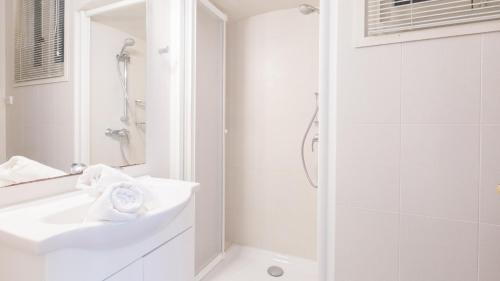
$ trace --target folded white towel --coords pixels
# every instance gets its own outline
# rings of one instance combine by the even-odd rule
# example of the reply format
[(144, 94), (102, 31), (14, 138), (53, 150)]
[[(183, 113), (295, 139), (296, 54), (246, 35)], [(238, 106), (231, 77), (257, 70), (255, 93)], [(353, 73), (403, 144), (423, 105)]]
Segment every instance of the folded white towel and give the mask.
[(104, 190), (111, 185), (115, 183), (128, 181), (133, 182), (134, 180), (133, 178), (123, 173), (118, 170), (102, 164), (91, 166), (86, 169), (79, 178), (77, 184), (77, 188), (83, 190), (87, 190), (92, 195), (97, 197), (103, 194)]
[(111, 185), (105, 189), (100, 197), (98, 197), (94, 204), (90, 208), (87, 215), (87, 220), (111, 221), (120, 222), (127, 221), (135, 219), (148, 211), (145, 200), (150, 197), (145, 195), (145, 191), (138, 183), (130, 182), (119, 182)]
[(42, 179), (62, 176), (67, 175), (65, 172), (53, 168), (22, 156), (13, 156), (6, 162), (0, 165), (0, 187), (3, 186)]

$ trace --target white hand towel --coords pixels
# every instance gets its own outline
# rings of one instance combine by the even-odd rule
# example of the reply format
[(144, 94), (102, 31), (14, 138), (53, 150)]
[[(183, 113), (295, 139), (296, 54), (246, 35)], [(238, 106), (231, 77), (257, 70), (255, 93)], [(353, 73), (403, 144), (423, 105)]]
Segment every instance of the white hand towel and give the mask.
[(0, 187), (12, 184), (37, 180), (42, 179), (62, 176), (67, 175), (66, 173), (22, 156), (14, 156), (4, 163), (0, 165)]
[(122, 222), (135, 219), (146, 212), (147, 210), (145, 206), (145, 195), (141, 187), (137, 183), (131, 182), (119, 182), (106, 187), (102, 194), (89, 209), (87, 216), (87, 220), (111, 221), (118, 222)]
[(103, 193), (106, 188), (115, 183), (120, 182), (126, 182), (128, 181), (133, 182), (134, 180), (133, 178), (123, 173), (118, 170), (102, 164), (91, 166), (86, 169), (79, 178), (77, 184), (77, 188), (80, 189), (89, 191), (91, 195), (95, 196), (99, 196)]

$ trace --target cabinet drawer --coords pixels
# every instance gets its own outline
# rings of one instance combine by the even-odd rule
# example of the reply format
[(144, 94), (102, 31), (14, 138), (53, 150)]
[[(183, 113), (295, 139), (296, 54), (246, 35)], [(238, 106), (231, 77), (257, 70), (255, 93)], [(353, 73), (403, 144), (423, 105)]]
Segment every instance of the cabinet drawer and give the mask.
[(193, 229), (191, 228), (172, 240), (158, 248), (154, 251), (143, 257), (144, 281), (192, 281), (194, 278), (194, 238)]
[(144, 260), (140, 259), (139, 260), (128, 266), (105, 280), (106, 281), (143, 281), (143, 261)]

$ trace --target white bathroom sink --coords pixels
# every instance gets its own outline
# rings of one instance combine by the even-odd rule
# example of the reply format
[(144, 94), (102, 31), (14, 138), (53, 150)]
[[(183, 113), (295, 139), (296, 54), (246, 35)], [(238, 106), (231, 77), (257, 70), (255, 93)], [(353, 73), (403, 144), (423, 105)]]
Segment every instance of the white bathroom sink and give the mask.
[(85, 221), (88, 209), (95, 199), (81, 191), (65, 194), (4, 209), (0, 211), (0, 242), (41, 255), (62, 249), (71, 248), (95, 250), (117, 248), (138, 242), (154, 234), (171, 222), (183, 209), (189, 201), (198, 185), (194, 183), (154, 178), (144, 178), (140, 180), (147, 182), (160, 206), (135, 220), (119, 223), (115, 222)]

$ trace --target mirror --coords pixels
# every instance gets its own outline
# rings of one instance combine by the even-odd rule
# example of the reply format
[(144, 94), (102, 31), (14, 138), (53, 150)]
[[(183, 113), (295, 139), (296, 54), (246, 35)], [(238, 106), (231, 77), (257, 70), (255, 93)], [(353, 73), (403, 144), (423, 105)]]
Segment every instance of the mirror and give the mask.
[[(6, 17), (0, 20), (0, 24), (5, 26), (5, 32), (0, 32), (0, 83), (0, 97), (6, 100), (0, 107), (0, 187), (80, 173), (85, 166), (100, 163), (120, 167), (145, 163), (146, 99), (146, 1), (105, 1), (107, 5), (93, 7), (81, 13), (74, 13), (80, 9), (66, 0), (16, 0), (6, 2)], [(73, 22), (80, 23), (73, 28)], [(82, 0), (83, 4), (90, 0)]]

